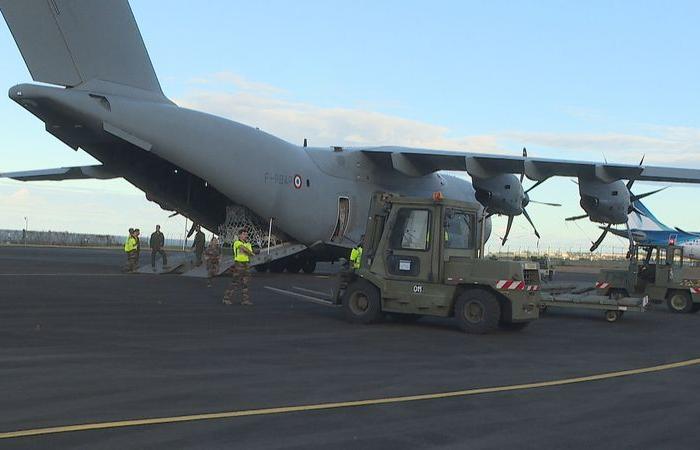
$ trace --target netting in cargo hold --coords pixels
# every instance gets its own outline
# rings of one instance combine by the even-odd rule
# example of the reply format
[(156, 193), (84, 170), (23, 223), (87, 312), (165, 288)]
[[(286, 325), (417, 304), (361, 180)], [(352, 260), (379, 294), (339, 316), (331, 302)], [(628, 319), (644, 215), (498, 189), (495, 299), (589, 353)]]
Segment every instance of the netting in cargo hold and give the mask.
[[(249, 240), (254, 246), (263, 247), (267, 247), (268, 243), (269, 225), (269, 221), (264, 220), (250, 211), (249, 209), (242, 206), (228, 206), (226, 209), (226, 219), (225, 223), (219, 226), (219, 234), (222, 242), (232, 244), (238, 237), (239, 232), (243, 229), (248, 229)], [(270, 241), (272, 246), (280, 244), (286, 240), (284, 235), (278, 231), (273, 227)]]

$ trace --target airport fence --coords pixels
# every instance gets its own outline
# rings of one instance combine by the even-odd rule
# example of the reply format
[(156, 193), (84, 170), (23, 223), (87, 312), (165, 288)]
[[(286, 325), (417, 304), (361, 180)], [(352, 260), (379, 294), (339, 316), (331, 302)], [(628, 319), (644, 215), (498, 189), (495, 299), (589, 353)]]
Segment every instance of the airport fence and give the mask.
[[(127, 236), (102, 235), (67, 232), (47, 231), (0, 230), (0, 245), (56, 246), (77, 247), (122, 247)], [(166, 248), (181, 249), (185, 246), (189, 247), (192, 243), (192, 239), (185, 241), (184, 236), (170, 236), (166, 235)], [(142, 248), (148, 247), (148, 238), (141, 235), (141, 244)]]

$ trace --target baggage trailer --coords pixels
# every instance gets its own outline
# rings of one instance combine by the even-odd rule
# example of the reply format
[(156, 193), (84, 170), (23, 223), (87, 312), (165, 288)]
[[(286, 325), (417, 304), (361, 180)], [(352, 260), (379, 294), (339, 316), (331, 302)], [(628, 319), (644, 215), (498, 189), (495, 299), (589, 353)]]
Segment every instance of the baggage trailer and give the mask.
[(597, 287), (590, 287), (583, 290), (567, 289), (549, 289), (541, 292), (540, 303), (540, 311), (542, 315), (549, 307), (553, 307), (586, 310), (594, 310), (603, 311), (608, 322), (613, 323), (621, 319), (626, 311), (642, 312), (646, 311), (649, 301), (649, 296), (639, 297), (631, 297), (615, 295), (600, 295), (593, 293)]

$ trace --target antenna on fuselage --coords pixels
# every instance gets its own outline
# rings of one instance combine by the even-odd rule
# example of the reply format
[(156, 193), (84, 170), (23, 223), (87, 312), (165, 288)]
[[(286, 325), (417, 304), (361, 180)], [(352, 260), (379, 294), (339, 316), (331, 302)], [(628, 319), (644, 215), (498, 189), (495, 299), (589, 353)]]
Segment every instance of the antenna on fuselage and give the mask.
[(303, 146), (305, 149), (308, 145), (308, 142), (306, 138), (305, 138), (303, 142)]

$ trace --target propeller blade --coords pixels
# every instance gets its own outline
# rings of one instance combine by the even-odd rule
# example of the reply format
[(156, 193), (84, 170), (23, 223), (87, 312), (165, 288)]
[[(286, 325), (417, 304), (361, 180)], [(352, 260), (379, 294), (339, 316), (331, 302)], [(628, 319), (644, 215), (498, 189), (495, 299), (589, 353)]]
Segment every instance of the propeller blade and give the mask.
[(527, 194), (539, 186), (547, 180), (541, 180), (536, 183), (536, 184), (529, 188), (525, 191), (525, 194)]
[(638, 195), (634, 195), (634, 193), (631, 197), (631, 201), (633, 202), (650, 196), (665, 190), (669, 188), (668, 187), (664, 187), (664, 188)]
[[(630, 190), (634, 184), (636, 180), (637, 179), (632, 179), (628, 181), (627, 186), (628, 190)], [(639, 164), (640, 168), (643, 164), (645, 159), (645, 155), (643, 155), (641, 160)]]
[(508, 216), (508, 220), (507, 225), (506, 232), (502, 240), (502, 245), (505, 245), (506, 242), (510, 233), (514, 218), (514, 216)]
[(180, 214), (179, 212), (175, 212), (167, 217), (172, 218)]
[[(521, 185), (524, 180), (525, 175), (524, 170), (520, 177), (520, 179)], [(523, 151), (523, 158), (527, 158), (527, 150), (524, 146)]]
[(556, 207), (560, 207), (562, 206), (561, 204), (553, 203), (543, 202), (532, 200), (530, 200), (530, 203), (538, 204), (543, 205)]
[(541, 237), (526, 209), (523, 209), (523, 214), (528, 221), (532, 227), (536, 236), (538, 239), (538, 241)]
[(612, 224), (608, 224), (599, 238), (595, 241), (590, 249), (591, 252), (594, 252), (601, 245), (608, 233), (611, 228)]
[(577, 216), (566, 218), (565, 221), (574, 221), (584, 219), (588, 217), (587, 213), (586, 215)]

